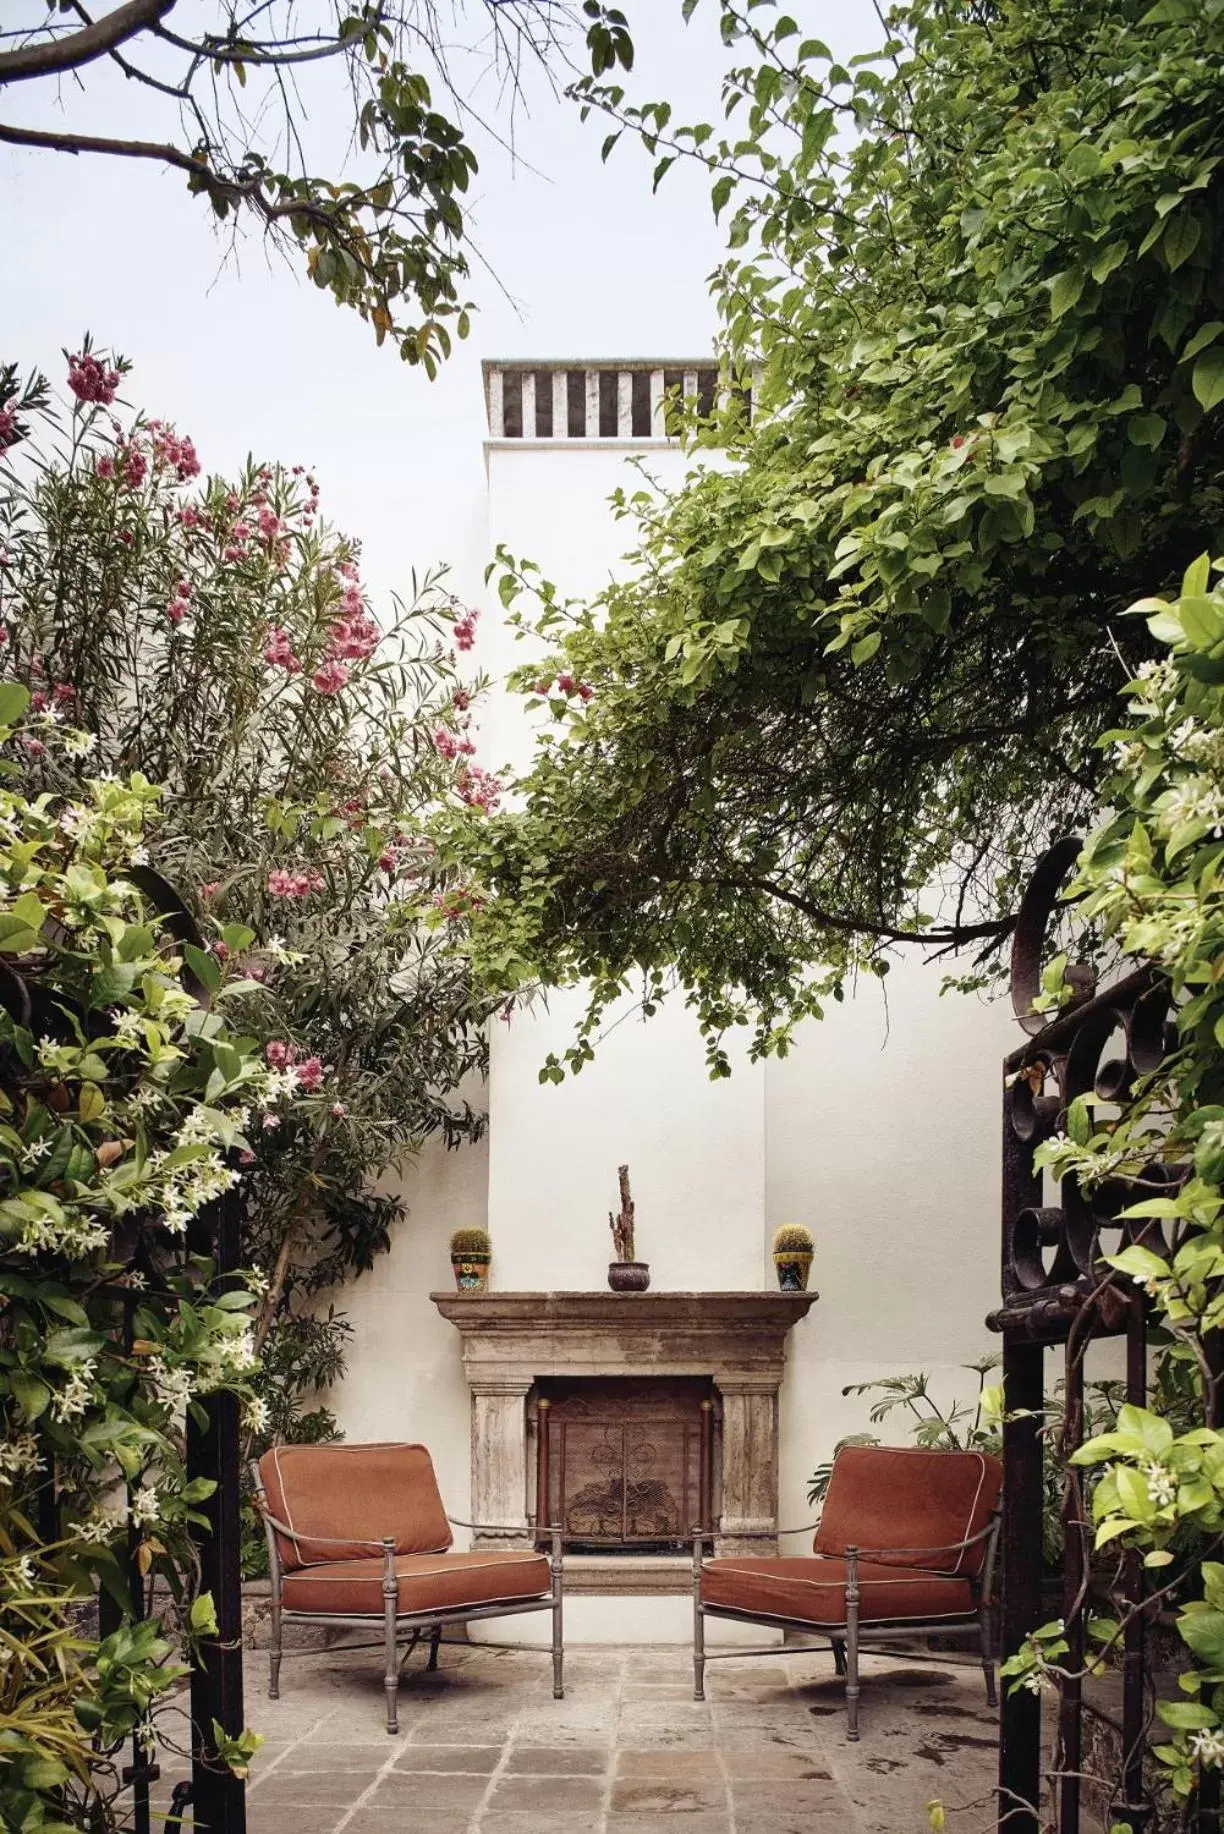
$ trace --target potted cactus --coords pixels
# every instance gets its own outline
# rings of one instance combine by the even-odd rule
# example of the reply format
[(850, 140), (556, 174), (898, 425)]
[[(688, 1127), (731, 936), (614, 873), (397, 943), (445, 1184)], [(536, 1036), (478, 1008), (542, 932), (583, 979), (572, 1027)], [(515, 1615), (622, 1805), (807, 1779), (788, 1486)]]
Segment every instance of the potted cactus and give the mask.
[(491, 1239), (487, 1230), (481, 1227), (467, 1227), (454, 1230), (450, 1240), (451, 1261), (457, 1289), (461, 1291), (484, 1291), (487, 1285), (489, 1264), (491, 1260)]
[(815, 1242), (810, 1231), (802, 1225), (782, 1225), (774, 1234), (772, 1246), (779, 1287), (781, 1291), (806, 1291)]
[(608, 1213), (616, 1258), (608, 1267), (608, 1284), (615, 1293), (646, 1292), (650, 1283), (649, 1264), (635, 1260), (635, 1208), (630, 1191), (628, 1165), (618, 1167), (618, 1177), (621, 1206), (618, 1214)]

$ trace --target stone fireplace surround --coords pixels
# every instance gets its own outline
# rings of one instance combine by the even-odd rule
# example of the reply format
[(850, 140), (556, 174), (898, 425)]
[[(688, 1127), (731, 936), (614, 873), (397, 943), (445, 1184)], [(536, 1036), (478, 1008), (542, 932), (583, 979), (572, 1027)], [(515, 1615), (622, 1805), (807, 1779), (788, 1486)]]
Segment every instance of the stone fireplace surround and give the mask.
[[(505, 1524), (506, 1529), (479, 1539), (478, 1546), (524, 1543), (535, 1500), (535, 1387), (541, 1377), (700, 1376), (713, 1381), (722, 1418), (717, 1489), (721, 1502), (715, 1545), (717, 1553), (768, 1552), (772, 1543), (745, 1537), (772, 1533), (778, 1525), (778, 1395), (784, 1371), (786, 1336), (817, 1299), (816, 1293), (734, 1292), (653, 1292), (649, 1293), (495, 1292), (432, 1293), (433, 1304), (460, 1332), (465, 1373), (471, 1395), (471, 1517), (478, 1522)], [(567, 1590), (599, 1593), (684, 1592), (688, 1585), (688, 1561), (677, 1557), (613, 1553), (567, 1559)]]

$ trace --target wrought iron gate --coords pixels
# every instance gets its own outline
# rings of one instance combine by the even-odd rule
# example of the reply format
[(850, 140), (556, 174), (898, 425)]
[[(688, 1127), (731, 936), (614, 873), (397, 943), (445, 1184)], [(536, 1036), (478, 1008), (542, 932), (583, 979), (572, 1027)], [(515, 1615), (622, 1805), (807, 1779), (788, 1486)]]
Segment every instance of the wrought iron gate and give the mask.
[[(1068, 1105), (1082, 1093), (1123, 1101), (1136, 1078), (1158, 1066), (1169, 1042), (1169, 998), (1159, 971), (1145, 967), (1098, 991), (1090, 969), (1069, 968), (1075, 999), (1049, 1022), (1035, 1009), (1044, 947), (1062, 884), (1072, 869), (1081, 843), (1071, 837), (1057, 843), (1038, 864), (1021, 903), (1012, 956), (1012, 1005), (1028, 1040), (1004, 1060), (1001, 1305), (987, 1322), (1002, 1335), (1005, 1405), (1002, 1564), (1002, 1650), (1010, 1656), (1050, 1613), (1043, 1605), (1043, 1416), (1047, 1350), (1060, 1352), (1065, 1387), (1063, 1445), (1068, 1453), (1084, 1439), (1084, 1355), (1091, 1340), (1124, 1337), (1127, 1400), (1143, 1406), (1147, 1393), (1147, 1301), (1134, 1283), (1105, 1266), (1099, 1257), (1136, 1240), (1165, 1251), (1158, 1224), (1120, 1220), (1129, 1199), (1120, 1187), (1084, 1192), (1070, 1176), (1062, 1181), (1057, 1204), (1047, 1205), (1033, 1162), (1037, 1146), (1063, 1126)], [(1001, 1711), (998, 1827), (1010, 1834), (1038, 1834), (1039, 1828), (1079, 1834), (1084, 1783), (1082, 1693), (1091, 1534), (1077, 1470), (1068, 1466), (1062, 1513), (1065, 1547), (1061, 1610), (1070, 1646), (1058, 1695), (1052, 1766), (1043, 1780), (1042, 1696), (1024, 1689), (1004, 1692)], [(1145, 1669), (1147, 1623), (1142, 1556), (1134, 1551), (1124, 1558), (1122, 1770), (1106, 1806), (1110, 1818), (1142, 1834), (1154, 1813), (1142, 1763), (1152, 1709)], [(1199, 1834), (1217, 1834), (1219, 1772), (1208, 1773), (1198, 1811)]]

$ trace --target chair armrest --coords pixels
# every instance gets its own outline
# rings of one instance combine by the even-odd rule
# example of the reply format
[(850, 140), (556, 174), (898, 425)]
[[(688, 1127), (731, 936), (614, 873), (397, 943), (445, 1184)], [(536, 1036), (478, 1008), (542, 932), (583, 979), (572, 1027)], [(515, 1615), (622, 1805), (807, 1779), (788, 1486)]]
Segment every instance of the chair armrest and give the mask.
[(902, 1554), (911, 1556), (963, 1551), (982, 1542), (997, 1531), (998, 1518), (994, 1515), (986, 1526), (975, 1535), (954, 1543), (922, 1547), (891, 1546), (874, 1548), (855, 1545), (854, 1552), (861, 1558), (871, 1558), (879, 1555)]
[(387, 1538), (368, 1539), (355, 1536), (336, 1538), (300, 1534), (278, 1518), (268, 1509), (265, 1503), (257, 1493), (253, 1499), (261, 1517), (278, 1532), (296, 1544), (314, 1547), (366, 1547), (374, 1553), (383, 1553), (387, 1545)]
[(532, 1523), (520, 1524), (475, 1522), (447, 1515), (447, 1519), (452, 1525), (474, 1530), (478, 1532), (495, 1532), (512, 1533), (522, 1536), (544, 1537), (564, 1533), (559, 1526)]
[[(736, 1531), (725, 1538), (733, 1540), (773, 1540), (779, 1537), (813, 1532), (818, 1525), (814, 1522), (796, 1527), (749, 1531)], [(718, 1535), (719, 1531), (716, 1524), (704, 1527), (694, 1526), (689, 1532), (689, 1537), (700, 1537), (708, 1539)]]

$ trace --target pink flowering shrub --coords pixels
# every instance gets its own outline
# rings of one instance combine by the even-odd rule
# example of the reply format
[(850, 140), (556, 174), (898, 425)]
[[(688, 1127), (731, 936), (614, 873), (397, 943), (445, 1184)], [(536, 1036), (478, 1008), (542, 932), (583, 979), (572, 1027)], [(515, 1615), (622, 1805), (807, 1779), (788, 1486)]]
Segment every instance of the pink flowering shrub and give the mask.
[[(458, 656), (475, 642), (476, 619), (431, 577), (408, 607), (373, 604), (362, 578), (359, 542), (326, 524), (318, 480), (302, 465), (252, 462), (237, 479), (215, 477), (187, 431), (124, 407), (129, 366), (86, 348), (69, 362), (66, 405), (48, 420), (45, 394), (20, 393), (14, 371), (0, 371), (0, 674), (20, 679), (34, 695), (26, 764), (35, 779), (60, 788), (64, 747), (41, 747), (40, 726), (64, 715), (97, 739), (81, 773), (138, 770), (166, 788), (150, 861), (181, 891), (213, 947), (195, 964), (202, 979), (225, 970), (230, 1024), (269, 1042), (265, 1061), (295, 1095), (282, 1120), (251, 1139), (246, 1258), (276, 1273), (258, 1331), (308, 1332), (311, 1292), (335, 1285), (386, 1247), (399, 1205), (372, 1192), (378, 1175), (434, 1133), (455, 1144), (484, 1125), (456, 1091), (483, 1064), (489, 1000), (472, 992), (465, 943), (482, 895), (437, 850), (448, 822), (488, 820), (501, 786), (475, 758), (479, 679), (457, 676)], [(306, 1387), (319, 1366), (289, 1359)], [(276, 1391), (268, 1390), (274, 1424), (287, 1431)], [(334, 1360), (335, 1322), (319, 1324)]]

